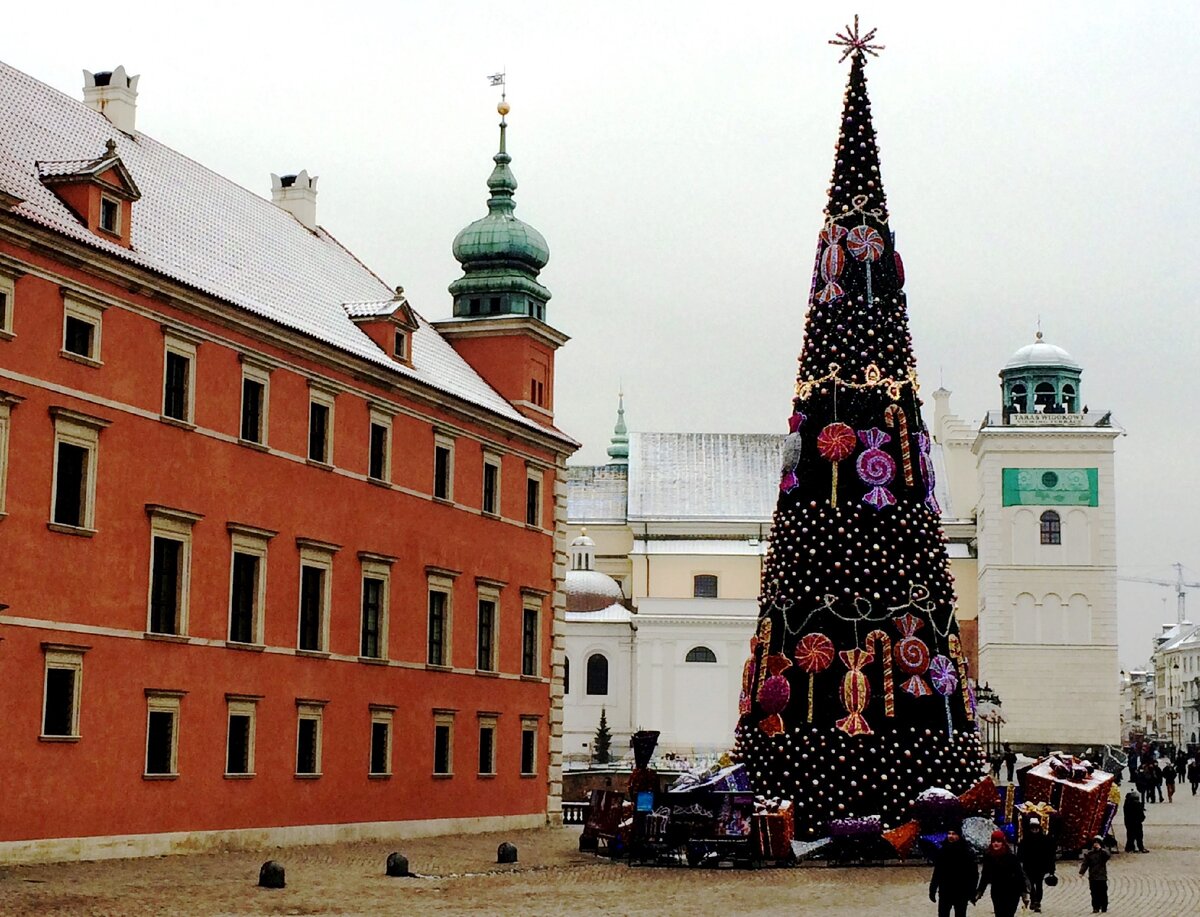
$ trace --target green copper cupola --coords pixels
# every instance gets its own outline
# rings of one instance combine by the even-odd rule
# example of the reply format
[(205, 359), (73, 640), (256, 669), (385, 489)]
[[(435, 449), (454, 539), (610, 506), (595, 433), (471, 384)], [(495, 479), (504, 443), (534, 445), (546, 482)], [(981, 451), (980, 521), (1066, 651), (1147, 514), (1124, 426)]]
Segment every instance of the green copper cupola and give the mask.
[(459, 232), (453, 243), (453, 253), (465, 273), (449, 286), (455, 318), (491, 318), (516, 315), (545, 321), (545, 307), (552, 293), (536, 279), (549, 259), (549, 250), (542, 233), (514, 216), (516, 180), (509, 166), (512, 157), (506, 151), (506, 116), (510, 109), (507, 101), (501, 101), (497, 108), (501, 116), (499, 149), (493, 158), (495, 164), (487, 183), (490, 192), (487, 215), (475, 221)]
[(606, 449), (609, 457), (609, 464), (628, 465), (629, 457), (629, 437), (624, 417), (623, 392), (619, 394), (619, 404), (617, 418), (610, 446)]

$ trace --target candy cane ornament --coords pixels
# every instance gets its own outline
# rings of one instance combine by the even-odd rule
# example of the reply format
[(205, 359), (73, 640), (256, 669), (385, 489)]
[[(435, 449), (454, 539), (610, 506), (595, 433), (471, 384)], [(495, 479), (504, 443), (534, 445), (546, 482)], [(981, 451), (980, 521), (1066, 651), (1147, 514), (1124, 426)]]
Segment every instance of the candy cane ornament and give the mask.
[(911, 488), (914, 484), (913, 465), (909, 435), (906, 416), (902, 408), (896, 404), (892, 404), (885, 409), (884, 416), (885, 424), (890, 428), (897, 428), (900, 438), (901, 456), (905, 482)]
[(893, 718), (895, 714), (893, 660), (893, 649), (891, 640), (886, 632), (877, 629), (872, 631), (867, 635), (865, 644), (869, 650), (874, 642), (874, 650), (882, 661), (883, 667), (883, 675), (885, 715)]

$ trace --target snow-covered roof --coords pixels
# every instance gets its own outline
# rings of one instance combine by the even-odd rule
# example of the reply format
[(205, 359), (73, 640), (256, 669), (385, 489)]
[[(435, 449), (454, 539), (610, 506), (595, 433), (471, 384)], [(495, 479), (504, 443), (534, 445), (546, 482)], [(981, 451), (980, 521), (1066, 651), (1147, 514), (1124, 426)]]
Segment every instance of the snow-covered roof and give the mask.
[(630, 433), (628, 517), (632, 520), (691, 519), (769, 522), (776, 507), (783, 436), (777, 434), (689, 433)]
[(649, 539), (635, 538), (630, 555), (686, 555), (709, 556), (765, 556), (767, 544), (765, 540), (729, 539)]
[[(86, 105), (0, 62), (0, 190), (21, 200), (11, 212), (71, 239), (167, 277), (339, 349), (352, 356), (480, 406), (511, 421), (566, 439), (525, 417), (490, 387), (421, 316), (411, 344), (412, 367), (392, 359), (351, 321), (342, 303), (391, 303), (395, 292), (320, 227), (312, 232), (285, 211), (139, 131), (128, 136)], [(69, 169), (97, 161), (109, 140), (143, 196), (132, 206), (130, 249), (91, 233), (41, 179), (49, 168)]]
[(590, 624), (611, 623), (630, 623), (634, 618), (634, 614), (624, 606), (617, 602), (603, 609), (594, 611), (567, 611), (565, 615), (566, 623), (586, 623)]
[(568, 466), (567, 520), (573, 524), (610, 523), (623, 524), (626, 520), (628, 489), (628, 465), (605, 465), (601, 466)]

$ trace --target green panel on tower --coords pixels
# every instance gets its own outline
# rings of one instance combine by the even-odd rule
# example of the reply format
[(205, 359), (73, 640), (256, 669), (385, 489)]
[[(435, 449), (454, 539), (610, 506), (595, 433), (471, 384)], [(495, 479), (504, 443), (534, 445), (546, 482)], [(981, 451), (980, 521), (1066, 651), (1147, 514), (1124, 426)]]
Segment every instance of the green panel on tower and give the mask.
[(1031, 505), (1036, 506), (1098, 506), (1098, 468), (1004, 468), (1002, 474), (1002, 494), (1003, 506)]

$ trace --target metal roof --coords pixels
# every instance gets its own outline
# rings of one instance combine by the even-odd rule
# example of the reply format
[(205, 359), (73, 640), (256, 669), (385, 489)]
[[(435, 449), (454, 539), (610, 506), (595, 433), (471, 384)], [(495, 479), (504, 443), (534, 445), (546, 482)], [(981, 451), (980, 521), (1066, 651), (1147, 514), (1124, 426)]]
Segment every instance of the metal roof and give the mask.
[[(394, 299), (394, 291), (321, 228), (311, 232), (285, 211), (140, 132), (124, 135), (97, 111), (11, 67), (0, 62), (0, 190), (21, 199), (11, 212), (71, 239), (167, 277), (342, 350), (348, 354), (477, 405), (518, 424), (566, 440), (566, 436), (526, 418), (490, 387), (422, 317), (411, 340), (411, 369), (382, 351), (347, 315), (342, 303), (380, 303)], [(109, 140), (143, 195), (132, 207), (130, 250), (90, 232), (39, 177), (39, 169), (57, 163), (93, 162)]]
[(777, 502), (783, 435), (777, 434), (688, 433), (630, 433), (628, 516), (630, 520), (688, 520), (770, 521)]
[(628, 489), (628, 466), (622, 464), (598, 466), (568, 466), (568, 481), (567, 514), (569, 522), (575, 524), (600, 523), (625, 524)]

